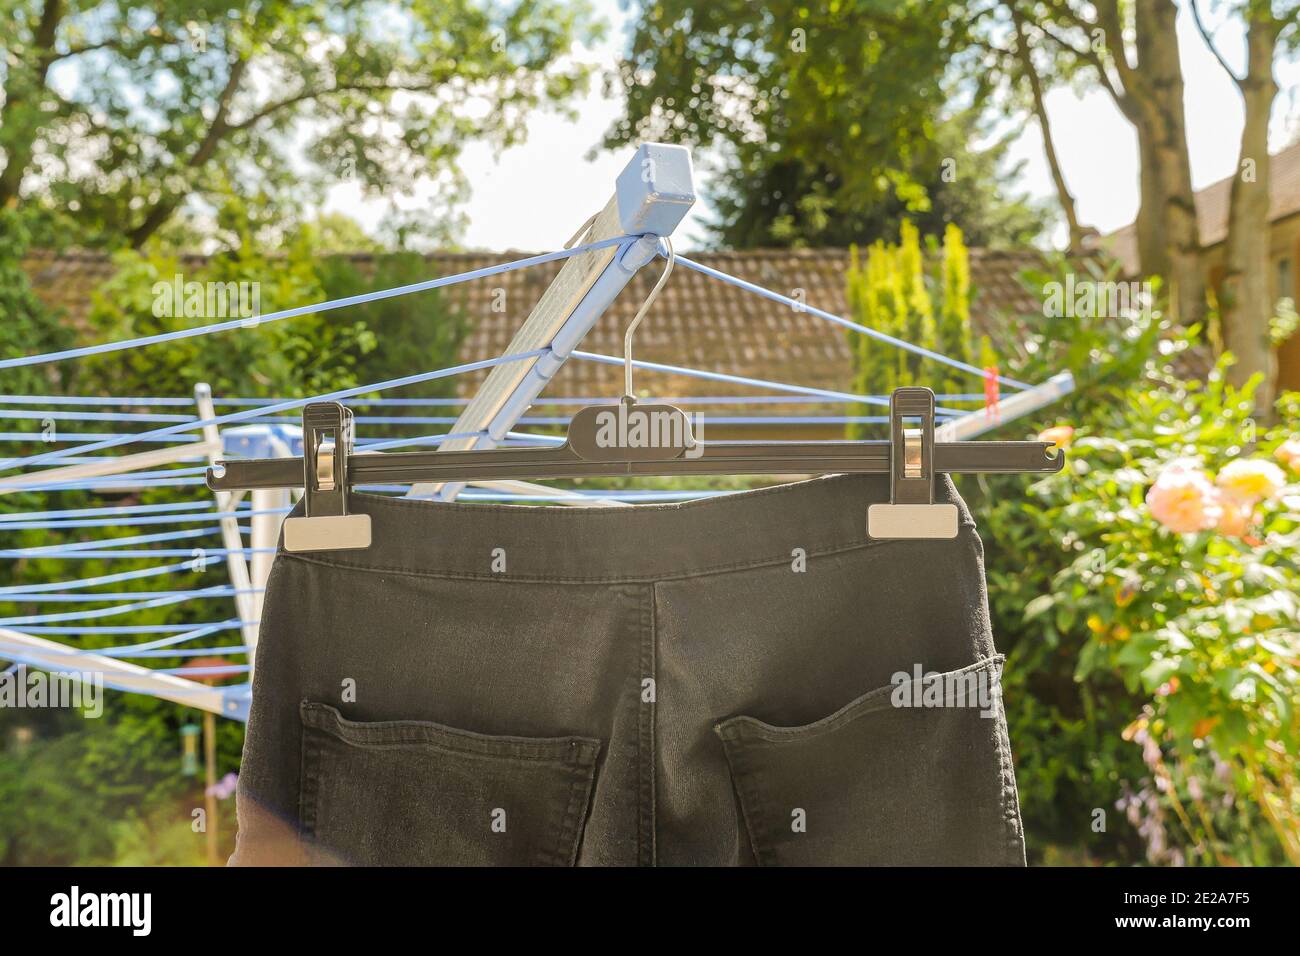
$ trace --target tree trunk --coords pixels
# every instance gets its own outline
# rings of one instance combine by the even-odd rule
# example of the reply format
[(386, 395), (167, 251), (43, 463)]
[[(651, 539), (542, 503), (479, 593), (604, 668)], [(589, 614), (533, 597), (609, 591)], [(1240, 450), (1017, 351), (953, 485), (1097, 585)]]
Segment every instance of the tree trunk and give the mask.
[(1142, 276), (1168, 276), (1170, 271), (1168, 232), (1165, 216), (1164, 184), (1157, 165), (1151, 132), (1143, 121), (1135, 124), (1139, 147), (1140, 173), (1140, 203), (1135, 224), (1138, 257)]
[(1277, 365), (1269, 337), (1269, 325), (1274, 304), (1270, 295), (1270, 161), (1268, 151), (1268, 129), (1271, 109), (1278, 90), (1272, 70), (1276, 35), (1270, 22), (1248, 23), (1246, 77), (1238, 83), (1244, 100), (1245, 114), (1237, 173), (1231, 185), (1228, 235), (1226, 240), (1224, 286), (1220, 301), (1224, 341), (1237, 360), (1228, 373), (1229, 380), (1238, 386), (1257, 373), (1263, 376), (1254, 399), (1259, 414), (1270, 414), (1275, 397)]
[(1145, 123), (1149, 126), (1151, 159), (1163, 181), (1163, 219), (1166, 231), (1169, 262), (1170, 301), (1177, 321), (1185, 325), (1203, 320), (1205, 312), (1205, 282), (1199, 233), (1192, 187), (1185, 125), (1184, 90), (1176, 29), (1177, 7), (1172, 0), (1148, 0), (1136, 4), (1135, 21), (1139, 66), (1144, 78), (1143, 89), (1135, 92)]
[(1069, 253), (1082, 254), (1085, 232), (1078, 219), (1076, 202), (1066, 183), (1055, 145), (1046, 108), (1041, 78), (1033, 61), (1024, 19), (1017, 7), (1013, 3), (1010, 8), (1017, 35), (1016, 40), (1017, 52), (1021, 68), (1029, 85), (1035, 114), (1040, 127), (1046, 157), (1054, 184), (1058, 200), (1066, 219), (1069, 238)]
[[(195, 151), (186, 161), (186, 166), (191, 169), (199, 169), (212, 158), (219, 143), (232, 129), (228, 121), (230, 106), (248, 69), (248, 60), (240, 56), (231, 61), (226, 83), (217, 101), (217, 108), (213, 119)], [(161, 228), (186, 199), (190, 192), (186, 190), (160, 198), (148, 212), (140, 224), (128, 231), (127, 236), (131, 248), (138, 249)]]

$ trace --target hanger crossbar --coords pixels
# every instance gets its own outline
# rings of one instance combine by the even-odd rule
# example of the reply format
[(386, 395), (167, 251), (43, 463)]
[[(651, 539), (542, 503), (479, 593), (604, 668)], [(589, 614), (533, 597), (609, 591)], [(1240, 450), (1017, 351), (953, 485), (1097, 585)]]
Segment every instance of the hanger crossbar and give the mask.
[[(881, 440), (854, 442), (751, 442), (730, 444), (702, 444), (699, 456), (651, 460), (591, 461), (582, 458), (566, 445), (556, 448), (502, 448), (483, 450), (357, 454), (347, 456), (346, 481), (348, 485), (517, 479), (536, 480), (623, 476), (787, 475), (826, 473), (889, 474), (892, 442)], [(934, 445), (934, 471), (946, 473), (981, 473), (1056, 472), (1064, 460), (1049, 455), (1050, 442), (940, 442)], [(224, 461), (221, 472), (210, 473), (209, 486), (222, 491), (252, 487), (294, 488), (304, 486), (304, 458)]]

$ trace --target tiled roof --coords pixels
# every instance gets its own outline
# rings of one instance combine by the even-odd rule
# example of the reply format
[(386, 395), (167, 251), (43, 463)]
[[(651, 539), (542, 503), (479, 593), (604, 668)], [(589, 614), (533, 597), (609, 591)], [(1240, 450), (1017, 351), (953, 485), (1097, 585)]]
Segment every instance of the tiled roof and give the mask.
[[(799, 312), (679, 265), (638, 332), (634, 353), (638, 359), (827, 389), (849, 389), (851, 380), (851, 358), (845, 330), (805, 312)], [(698, 252), (689, 257), (713, 268), (789, 295), (800, 289), (807, 304), (846, 317), (845, 274), (849, 261), (847, 249)], [(444, 294), (466, 312), (472, 327), (461, 358), (467, 362), (500, 355), (561, 264), (557, 262), (449, 287)], [(970, 259), (975, 332), (996, 335), (1003, 316), (1039, 313), (1042, 304), (1016, 280), (1021, 270), (1042, 264), (1041, 254), (1030, 250), (1005, 252), (971, 249)], [(49, 304), (63, 308), (72, 324), (84, 322), (93, 289), (113, 273), (111, 260), (100, 253), (32, 254), (26, 264), (38, 295)], [(659, 263), (642, 268), (583, 342), (584, 351), (621, 356), (623, 331), (659, 274)], [(621, 367), (570, 360), (547, 391), (547, 396), (616, 396), (621, 390)], [(763, 393), (709, 380), (642, 372), (636, 382), (660, 396)], [(521, 258), (531, 253), (440, 252), (428, 256), (431, 275), (449, 275)], [(180, 267), (196, 271), (204, 264), (203, 256), (184, 256)], [(492, 311), (497, 289), (504, 289), (505, 311)], [(374, 258), (365, 253), (349, 257), (363, 270)], [(471, 393), (485, 373), (465, 377), (465, 390)]]
[[(1300, 141), (1271, 156), (1269, 170), (1269, 186), (1270, 198), (1269, 221), (1274, 222), (1300, 212)], [(1230, 176), (1194, 193), (1201, 244), (1206, 247), (1216, 245), (1227, 238), (1231, 188), (1234, 177)], [(1099, 239), (1099, 246), (1121, 262), (1127, 274), (1136, 275), (1140, 269), (1135, 224), (1130, 224)]]

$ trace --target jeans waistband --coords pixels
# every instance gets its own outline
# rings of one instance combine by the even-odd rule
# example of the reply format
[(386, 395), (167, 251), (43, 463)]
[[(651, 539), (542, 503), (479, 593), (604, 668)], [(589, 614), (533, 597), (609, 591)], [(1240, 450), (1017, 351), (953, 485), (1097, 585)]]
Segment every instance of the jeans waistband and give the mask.
[[(412, 500), (353, 493), (349, 498), (351, 512), (371, 515), (373, 544), (366, 550), (313, 552), (290, 557), (341, 567), (439, 576), (555, 582), (629, 582), (677, 578), (791, 561), (799, 547), (807, 556), (862, 547), (927, 547), (935, 542), (875, 541), (866, 536), (866, 515), (869, 504), (888, 501), (888, 477), (871, 475), (837, 475), (681, 503), (611, 507), (530, 506)], [(938, 476), (934, 500), (958, 505), (961, 536), (975, 533), (971, 515), (947, 475)], [(302, 515), (301, 501), (292, 514)]]

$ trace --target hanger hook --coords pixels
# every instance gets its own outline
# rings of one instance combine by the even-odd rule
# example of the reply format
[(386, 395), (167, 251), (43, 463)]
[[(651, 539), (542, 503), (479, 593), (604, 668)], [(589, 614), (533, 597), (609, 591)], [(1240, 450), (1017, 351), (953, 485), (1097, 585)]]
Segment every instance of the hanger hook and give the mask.
[(662, 289), (673, 270), (675, 262), (675, 254), (670, 236), (664, 236), (661, 241), (667, 245), (666, 265), (661, 275), (629, 325), (626, 330), (624, 340), (624, 399), (635, 401), (632, 382), (632, 344), (635, 331)]

